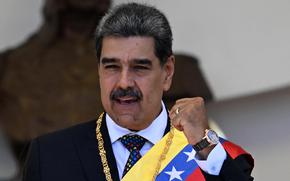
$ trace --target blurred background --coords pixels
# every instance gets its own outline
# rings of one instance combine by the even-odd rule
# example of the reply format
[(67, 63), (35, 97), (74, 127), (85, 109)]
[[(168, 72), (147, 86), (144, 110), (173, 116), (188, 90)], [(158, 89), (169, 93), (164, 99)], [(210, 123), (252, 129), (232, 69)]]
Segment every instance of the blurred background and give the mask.
[[(255, 167), (253, 174), (256, 180), (288, 180), (290, 144), (288, 145), (290, 137), (290, 75), (289, 71), (290, 63), (290, 13), (289, 9), (290, 1), (284, 0), (271, 1), (267, 0), (253, 0), (233, 1), (227, 0), (207, 1), (142, 0), (156, 6), (166, 14), (172, 26), (174, 40), (173, 45), (174, 51), (177, 55), (177, 68), (173, 88), (163, 97), (169, 107), (174, 100), (186, 96), (201, 96), (206, 99), (209, 115), (224, 132), (229, 139), (241, 145), (255, 157)], [(105, 0), (0, 0), (0, 181), (20, 180), (21, 171), (29, 141), (37, 136), (73, 125), (93, 118), (102, 111), (100, 103), (97, 73), (94, 49), (93, 32), (97, 23), (110, 6), (129, 1), (121, 0), (110, 1)]]

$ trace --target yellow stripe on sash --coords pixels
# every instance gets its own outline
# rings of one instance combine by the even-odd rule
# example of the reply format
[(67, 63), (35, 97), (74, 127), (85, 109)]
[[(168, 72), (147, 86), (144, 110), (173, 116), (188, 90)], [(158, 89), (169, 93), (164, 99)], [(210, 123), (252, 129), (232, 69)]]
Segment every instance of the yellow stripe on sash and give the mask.
[[(167, 133), (164, 137), (147, 152), (130, 170), (123, 178), (122, 181), (151, 181), (155, 171), (160, 156), (162, 152), (165, 147), (166, 141), (169, 134)], [(183, 132), (181, 132), (176, 129), (174, 129), (174, 136), (172, 140), (172, 143), (170, 147), (166, 156), (165, 160), (162, 161), (160, 170), (158, 171), (160, 172), (164, 169), (175, 156), (188, 144), (188, 142)]]

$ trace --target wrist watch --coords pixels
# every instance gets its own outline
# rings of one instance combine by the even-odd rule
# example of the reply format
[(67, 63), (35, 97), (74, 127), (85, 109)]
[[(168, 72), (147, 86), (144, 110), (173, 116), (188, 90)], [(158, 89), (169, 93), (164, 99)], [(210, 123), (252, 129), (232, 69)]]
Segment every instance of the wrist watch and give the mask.
[(205, 131), (205, 135), (201, 141), (196, 144), (192, 146), (195, 151), (198, 152), (209, 146), (214, 145), (215, 145), (219, 142), (219, 138), (217, 134), (214, 130), (210, 129), (206, 129)]

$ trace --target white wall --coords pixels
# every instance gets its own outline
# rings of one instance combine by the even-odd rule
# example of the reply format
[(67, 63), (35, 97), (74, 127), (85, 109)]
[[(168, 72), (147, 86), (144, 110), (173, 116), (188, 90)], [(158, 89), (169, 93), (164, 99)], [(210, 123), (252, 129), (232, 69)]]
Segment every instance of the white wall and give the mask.
[(42, 20), (40, 15), (42, 10), (41, 8), (43, 3), (42, 0), (0, 0), (0, 48), (1, 52), (8, 48), (15, 46), (27, 39), (30, 34), (37, 30)]
[(18, 165), (16, 160), (13, 156), (10, 149), (6, 139), (3, 135), (2, 132), (1, 128), (0, 130), (0, 180), (2, 181), (6, 181), (11, 180), (17, 176), (19, 172), (19, 165)]
[[(290, 0), (242, 0), (238, 1), (226, 0), (213, 1), (205, 0), (183, 0), (179, 1), (173, 0), (142, 0), (153, 4), (163, 10), (170, 20), (173, 29), (174, 37), (174, 51), (181, 52), (197, 55), (201, 61), (202, 68), (217, 99), (223, 99), (240, 95), (248, 94), (266, 89), (270, 89), (284, 85), (290, 84), (290, 71), (288, 70), (290, 66), (290, 31), (290, 13), (289, 8), (290, 4)], [(0, 51), (26, 40), (27, 36), (37, 29), (41, 21), (40, 14), (40, 9), (42, 4), (42, 0), (0, 0)], [(116, 0), (119, 4), (128, 0)]]

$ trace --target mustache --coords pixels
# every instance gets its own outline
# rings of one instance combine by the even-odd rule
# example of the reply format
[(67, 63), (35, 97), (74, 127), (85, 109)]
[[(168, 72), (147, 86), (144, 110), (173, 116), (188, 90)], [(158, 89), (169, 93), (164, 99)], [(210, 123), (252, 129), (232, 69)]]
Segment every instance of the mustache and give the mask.
[(131, 87), (130, 87), (126, 89), (119, 88), (115, 90), (112, 91), (110, 95), (110, 99), (113, 100), (117, 100), (122, 97), (132, 97), (137, 101), (141, 100), (143, 96), (141, 91), (137, 89), (135, 89)]

